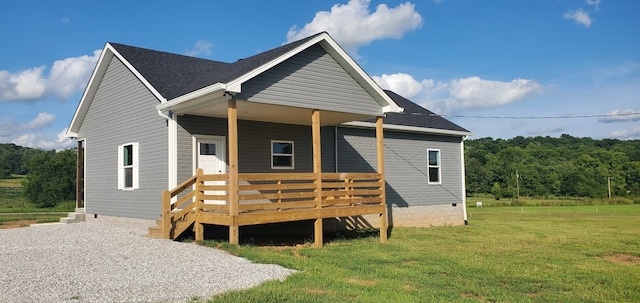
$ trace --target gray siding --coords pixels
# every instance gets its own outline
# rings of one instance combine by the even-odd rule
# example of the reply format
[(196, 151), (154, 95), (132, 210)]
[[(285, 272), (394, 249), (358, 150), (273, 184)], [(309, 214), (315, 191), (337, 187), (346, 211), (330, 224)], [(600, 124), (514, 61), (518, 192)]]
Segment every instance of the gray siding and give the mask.
[(280, 105), (319, 109), (323, 110), (347, 112), (370, 115), (377, 115), (381, 113), (380, 105), (319, 45), (315, 45), (267, 71), (246, 82), (242, 86), (242, 93), (236, 96), (237, 99)]
[[(430, 205), (462, 203), (463, 199), (462, 195), (461, 158), (460, 142), (461, 138), (397, 132), (385, 131), (384, 137), (385, 153), (385, 174), (387, 185), (387, 203), (394, 206), (403, 207), (422, 205)], [(377, 167), (376, 153), (375, 130), (371, 129), (358, 129), (340, 128), (338, 137), (339, 171), (374, 172)], [(439, 149), (441, 153), (441, 184), (428, 184), (427, 177), (427, 149)], [(459, 205), (460, 210), (463, 205)]]
[[(78, 133), (79, 138), (86, 138), (86, 198), (85, 207), (87, 213), (147, 219), (154, 219), (160, 217), (161, 207), (161, 190), (166, 189), (168, 183), (167, 170), (167, 125), (165, 119), (158, 116), (155, 107), (159, 102), (127, 68), (115, 56), (111, 61)], [(123, 191), (117, 188), (117, 160), (118, 146), (130, 142), (139, 142), (139, 189)]]
[[(238, 120), (238, 134), (239, 172), (313, 172), (311, 127), (306, 126), (259, 122), (255, 121)], [(213, 135), (227, 137), (227, 119), (193, 116), (178, 116), (178, 184), (193, 174), (193, 135)], [(271, 140), (279, 140), (294, 141), (294, 151), (295, 169), (271, 169)], [(334, 127), (323, 127), (321, 131), (322, 149), (322, 161), (323, 171), (333, 172), (335, 167), (334, 154)]]

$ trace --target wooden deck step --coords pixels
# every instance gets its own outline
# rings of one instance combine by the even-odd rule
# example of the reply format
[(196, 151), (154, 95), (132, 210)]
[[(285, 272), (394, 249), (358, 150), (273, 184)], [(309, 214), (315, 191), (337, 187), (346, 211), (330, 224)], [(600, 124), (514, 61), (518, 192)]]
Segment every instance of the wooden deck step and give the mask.
[(161, 239), (162, 237), (162, 229), (158, 226), (153, 226), (148, 228), (148, 232), (147, 237), (152, 238)]

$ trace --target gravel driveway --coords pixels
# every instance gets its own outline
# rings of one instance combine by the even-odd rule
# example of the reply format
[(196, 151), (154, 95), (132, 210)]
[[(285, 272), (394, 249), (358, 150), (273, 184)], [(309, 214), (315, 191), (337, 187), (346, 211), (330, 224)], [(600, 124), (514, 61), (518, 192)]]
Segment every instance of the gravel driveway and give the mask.
[(48, 225), (6, 230), (0, 230), (0, 302), (184, 302), (194, 298), (206, 299), (215, 294), (235, 289), (250, 288), (268, 280), (283, 280), (294, 271), (275, 265), (255, 264), (245, 259), (232, 256), (223, 251), (192, 244), (143, 237), (146, 231), (138, 228), (115, 226), (98, 221), (72, 224)]

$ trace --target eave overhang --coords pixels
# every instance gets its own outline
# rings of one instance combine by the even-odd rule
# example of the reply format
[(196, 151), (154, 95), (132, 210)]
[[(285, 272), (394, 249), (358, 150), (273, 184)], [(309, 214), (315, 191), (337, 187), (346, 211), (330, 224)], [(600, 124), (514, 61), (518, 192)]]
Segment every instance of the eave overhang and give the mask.
[[(390, 124), (383, 124), (384, 130), (391, 130), (395, 131), (404, 132), (418, 133), (439, 135), (459, 137), (465, 137), (472, 136), (474, 133), (469, 132), (453, 130), (441, 129), (410, 126)], [(351, 122), (348, 122), (340, 124), (345, 127), (356, 128), (375, 128), (375, 123), (372, 122), (355, 121)]]

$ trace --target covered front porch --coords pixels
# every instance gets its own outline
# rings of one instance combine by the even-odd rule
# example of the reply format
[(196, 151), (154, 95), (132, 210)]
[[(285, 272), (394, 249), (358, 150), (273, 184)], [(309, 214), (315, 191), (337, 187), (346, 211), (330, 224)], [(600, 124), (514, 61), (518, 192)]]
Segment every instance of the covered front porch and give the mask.
[[(239, 244), (239, 226), (307, 220), (314, 220), (314, 245), (318, 247), (323, 244), (323, 219), (379, 214), (380, 238), (382, 243), (387, 241), (387, 210), (385, 193), (382, 115), (376, 118), (376, 132), (377, 169), (371, 173), (353, 172), (322, 172), (320, 127), (364, 118), (362, 114), (353, 114), (321, 110), (260, 104), (260, 108), (251, 102), (233, 99), (226, 99), (226, 113), (221, 112), (220, 98), (215, 106), (201, 107), (186, 106), (183, 112), (208, 116), (225, 117), (227, 121), (227, 151), (226, 156), (227, 172), (220, 174), (205, 174), (202, 169), (197, 169), (194, 175), (175, 187), (162, 193), (162, 215), (157, 227), (150, 228), (150, 234), (167, 239), (174, 239), (193, 225), (196, 240), (204, 239), (204, 224), (229, 226), (229, 243)], [(313, 168), (310, 172), (239, 172), (238, 147), (238, 123), (239, 103), (241, 109), (250, 109), (254, 111), (242, 110), (243, 119), (270, 122), (276, 121), (294, 125), (311, 125)], [(180, 111), (180, 106), (172, 109)]]

